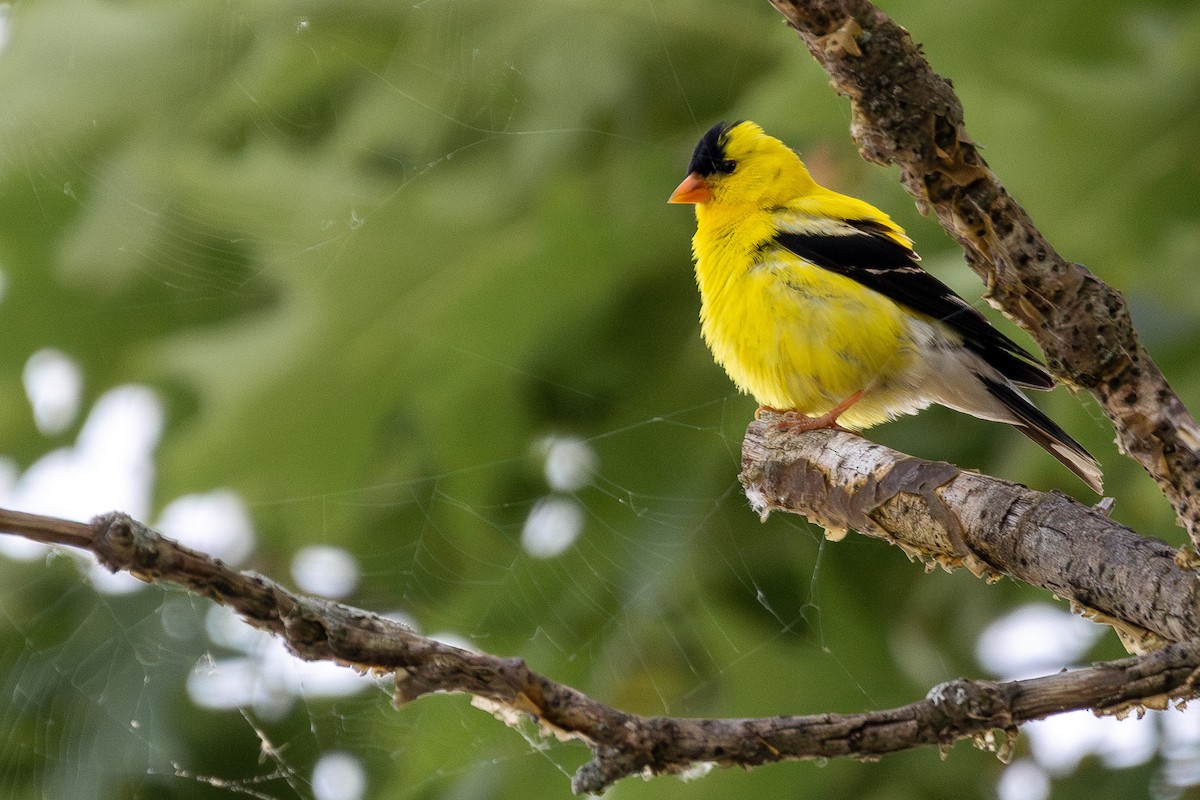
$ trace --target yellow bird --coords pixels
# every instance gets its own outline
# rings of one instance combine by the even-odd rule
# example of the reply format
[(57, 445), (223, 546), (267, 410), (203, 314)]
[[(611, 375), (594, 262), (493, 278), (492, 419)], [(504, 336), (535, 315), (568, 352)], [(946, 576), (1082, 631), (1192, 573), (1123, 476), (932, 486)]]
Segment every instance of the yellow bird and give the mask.
[(705, 341), (739, 389), (752, 395), (764, 409), (786, 412), (784, 427), (806, 429), (826, 427), (861, 429), (937, 403), (980, 418), (1011, 424), (1063, 463), (1095, 491), (1102, 492), (1100, 465), (1084, 448), (1030, 402), (1017, 386), (1047, 391), (1055, 382), (1037, 359), (990, 325), (984, 316), (920, 266), (910, 238), (887, 215), (865, 202), (818, 186), (796, 153), (751, 121), (715, 124), (698, 142), (687, 174), (668, 202), (696, 205), (697, 229), (693, 242), (696, 277), (701, 297), (700, 325)]

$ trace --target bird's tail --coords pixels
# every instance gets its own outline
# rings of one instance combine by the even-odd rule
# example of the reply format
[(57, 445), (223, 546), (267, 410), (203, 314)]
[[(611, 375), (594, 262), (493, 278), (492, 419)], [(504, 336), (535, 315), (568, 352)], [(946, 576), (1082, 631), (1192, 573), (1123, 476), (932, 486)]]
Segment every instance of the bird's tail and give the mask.
[(1012, 418), (1004, 421), (1011, 422), (1023, 433), (1056, 458), (1099, 494), (1103, 493), (1102, 474), (1097, 460), (1052, 420), (1043, 413), (1019, 391), (1003, 379), (997, 380), (980, 374), (980, 379), (991, 396), (1001, 403)]

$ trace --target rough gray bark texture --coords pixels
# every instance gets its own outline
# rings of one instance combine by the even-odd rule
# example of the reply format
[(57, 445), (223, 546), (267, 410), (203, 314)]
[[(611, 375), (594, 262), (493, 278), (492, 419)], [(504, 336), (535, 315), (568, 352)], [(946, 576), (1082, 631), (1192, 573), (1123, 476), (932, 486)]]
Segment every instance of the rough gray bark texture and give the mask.
[(1081, 265), (1066, 260), (1055, 251), (991, 171), (966, 131), (962, 108), (949, 81), (934, 72), (907, 31), (866, 0), (771, 0), (830, 76), (832, 88), (851, 99), (853, 116), (851, 131), (865, 159), (899, 166), (902, 182), (923, 211), (933, 210), (942, 226), (962, 245), (968, 263), (986, 282), (989, 300), (1034, 336), (1056, 376), (1069, 385), (1092, 391), (1117, 430), (1117, 443), (1155, 479), (1195, 546), (1200, 542), (1200, 428), (1139, 342), (1123, 297)]

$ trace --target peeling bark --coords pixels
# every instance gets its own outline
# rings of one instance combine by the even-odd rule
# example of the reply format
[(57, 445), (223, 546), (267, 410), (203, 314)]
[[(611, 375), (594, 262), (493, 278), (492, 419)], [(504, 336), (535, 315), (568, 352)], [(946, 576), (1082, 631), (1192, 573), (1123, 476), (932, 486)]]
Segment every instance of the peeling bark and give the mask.
[(1102, 615), (1144, 651), (1164, 641), (1182, 642), (1200, 637), (1200, 582), (1195, 571), (1178, 565), (1175, 550), (1160, 540), (1144, 537), (1093, 509), (1057, 493), (1041, 493), (1010, 482), (909, 456), (845, 432), (818, 429), (798, 435), (775, 427), (778, 415), (765, 414), (749, 426), (743, 445), (742, 482), (753, 506), (762, 514), (780, 510), (803, 515), (826, 528), (837, 539), (850, 529), (886, 540), (929, 564), (967, 567), (984, 578), (1005, 575), (1042, 588)]

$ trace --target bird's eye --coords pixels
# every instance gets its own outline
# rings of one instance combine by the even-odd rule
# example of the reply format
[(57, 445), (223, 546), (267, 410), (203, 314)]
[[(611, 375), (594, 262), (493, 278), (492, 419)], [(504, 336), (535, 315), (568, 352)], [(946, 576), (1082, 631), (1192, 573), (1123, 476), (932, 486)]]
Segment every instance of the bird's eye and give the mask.
[(730, 159), (725, 159), (715, 164), (715, 171), (720, 173), (729, 174), (733, 172), (737, 165), (737, 161)]

